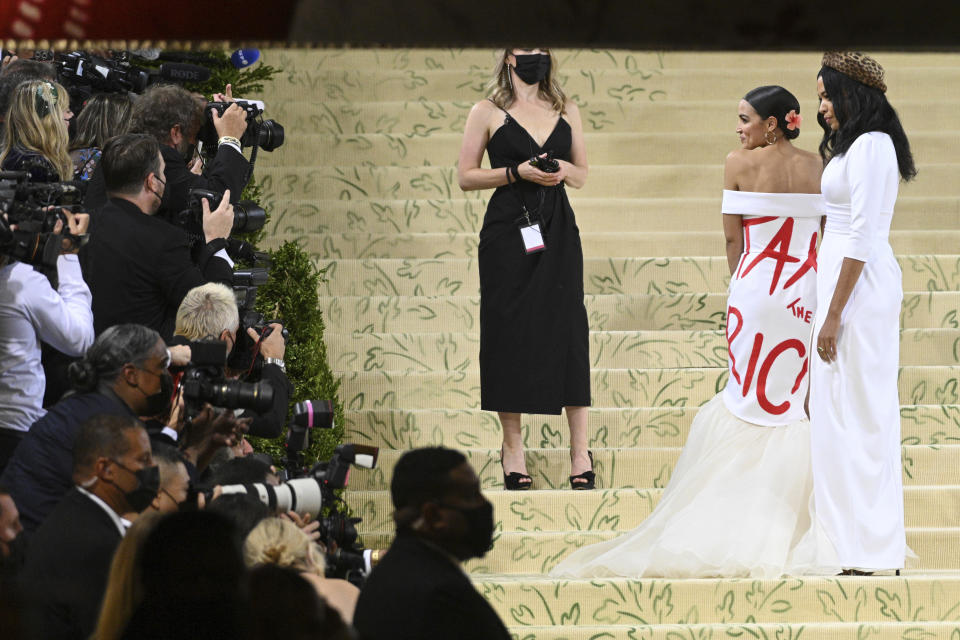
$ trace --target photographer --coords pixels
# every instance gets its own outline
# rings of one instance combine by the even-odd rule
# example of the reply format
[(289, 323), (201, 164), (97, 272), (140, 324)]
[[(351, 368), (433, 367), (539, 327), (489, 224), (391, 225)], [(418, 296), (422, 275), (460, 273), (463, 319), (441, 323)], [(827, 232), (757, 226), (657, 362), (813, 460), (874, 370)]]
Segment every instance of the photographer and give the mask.
[[(239, 325), (238, 309), (233, 291), (222, 284), (209, 283), (188, 291), (177, 312), (174, 344), (178, 343), (177, 337), (192, 341), (214, 338), (226, 343), (228, 356), (236, 344)], [(259, 437), (274, 438), (280, 436), (285, 422), (292, 387), (286, 375), (284, 362), (285, 346), (281, 325), (272, 323), (270, 333), (262, 339), (253, 328), (246, 328), (247, 335), (260, 346), (260, 354), (264, 360), (260, 379), (269, 382), (273, 390), (273, 401), (270, 411), (260, 414), (248, 410), (240, 416), (252, 418), (248, 434)]]
[(0, 168), (6, 171), (28, 171), (33, 181), (47, 182), (72, 179), (73, 169), (68, 150), (69, 141), (67, 123), (73, 117), (69, 105), (69, 97), (65, 89), (59, 84), (43, 80), (32, 80), (21, 83), (14, 88), (4, 124), (4, 140), (0, 158)]
[(176, 312), (183, 298), (190, 289), (210, 281), (232, 283), (232, 264), (226, 254), (226, 240), (232, 228), (234, 215), (226, 193), (216, 209), (211, 212), (209, 202), (203, 200), (203, 233), (206, 244), (199, 251), (197, 264), (192, 259), (189, 239), (183, 230), (172, 226), (155, 217), (165, 191), (164, 162), (157, 141), (145, 134), (127, 134), (110, 139), (106, 144), (97, 170), (102, 172), (110, 199), (95, 218), (91, 242), (81, 250), (81, 261), (85, 277), (93, 294), (94, 325), (98, 333), (108, 327), (121, 323), (139, 323), (157, 330), (165, 340), (172, 336)]
[[(248, 178), (250, 164), (241, 152), (240, 140), (247, 128), (246, 113), (237, 106), (232, 105), (221, 116), (217, 113), (210, 114), (219, 139), (216, 156), (199, 176), (191, 171), (199, 131), (204, 123), (206, 103), (204, 98), (177, 85), (159, 85), (148, 88), (138, 99), (133, 110), (130, 131), (149, 135), (157, 140), (165, 165), (163, 176), (166, 186), (157, 213), (160, 218), (168, 220), (188, 207), (188, 191), (197, 188), (223, 193), (230, 190), (232, 203), (238, 201)], [(90, 208), (97, 208), (102, 202), (102, 197), (96, 193), (97, 187), (95, 178), (87, 197)]]
[[(76, 247), (62, 250), (57, 263), (59, 286), (55, 291), (48, 280), (30, 265), (0, 256), (0, 373), (0, 473), (30, 425), (44, 415), (41, 403), (47, 383), (41, 365), (41, 340), (69, 356), (80, 357), (94, 343), (94, 333), (90, 291), (82, 277)], [(73, 214), (63, 209), (72, 235), (84, 234), (90, 218), (85, 214)]]

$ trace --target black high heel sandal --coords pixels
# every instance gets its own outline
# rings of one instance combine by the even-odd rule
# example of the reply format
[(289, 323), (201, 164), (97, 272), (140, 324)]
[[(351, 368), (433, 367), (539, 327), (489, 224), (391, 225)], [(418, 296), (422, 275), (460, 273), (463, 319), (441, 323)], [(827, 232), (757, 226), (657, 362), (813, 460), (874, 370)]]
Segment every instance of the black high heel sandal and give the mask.
[[(573, 490), (591, 490), (595, 489), (595, 473), (593, 469), (594, 464), (592, 452), (588, 450), (588, 454), (591, 464), (591, 470), (582, 473), (577, 475), (573, 475), (569, 476), (570, 483)], [(580, 480), (580, 482), (575, 481)]]
[(529, 490), (532, 485), (532, 476), (516, 472), (506, 473), (503, 464), (503, 450), (501, 449), (500, 463), (504, 479), (504, 489), (512, 491), (522, 491)]

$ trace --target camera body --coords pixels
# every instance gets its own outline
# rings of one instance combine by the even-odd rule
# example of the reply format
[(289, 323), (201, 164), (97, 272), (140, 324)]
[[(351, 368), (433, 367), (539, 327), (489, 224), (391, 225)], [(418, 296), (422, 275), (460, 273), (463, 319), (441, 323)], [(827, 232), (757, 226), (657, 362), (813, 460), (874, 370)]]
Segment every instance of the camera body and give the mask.
[(248, 409), (261, 413), (268, 411), (273, 404), (273, 389), (269, 382), (264, 381), (253, 383), (225, 378), (224, 367), (226, 359), (226, 344), (218, 340), (205, 340), (191, 343), (191, 361), (184, 370), (181, 381), (185, 408), (188, 416), (196, 416), (207, 401), (214, 406), (227, 409)]
[(78, 210), (85, 190), (84, 185), (71, 182), (30, 182), (30, 173), (26, 171), (0, 172), (0, 254), (31, 265), (46, 276), (55, 288), (57, 283), (57, 260), (61, 250), (63, 241), (67, 240), (79, 245), (83, 239), (64, 232), (53, 234), (58, 220), (66, 230), (66, 221), (61, 209)]
[(246, 112), (247, 128), (240, 140), (241, 145), (258, 148), (270, 152), (281, 146), (284, 142), (284, 127), (272, 119), (262, 119), (263, 109), (262, 103), (251, 101), (238, 100), (234, 102), (209, 102), (205, 109), (204, 123), (197, 138), (202, 142), (205, 149), (217, 149), (218, 135), (213, 123), (213, 112), (222, 117), (231, 104), (235, 104)]
[[(273, 330), (271, 321), (255, 309), (257, 289), (268, 281), (269, 269), (261, 266), (235, 271), (233, 275), (233, 288), (237, 303), (240, 321), (237, 331), (236, 342), (227, 362), (228, 369), (241, 373), (248, 380), (259, 380), (261, 376), (264, 360), (258, 349), (258, 342), (249, 336), (246, 329), (251, 328), (259, 334), (261, 340), (267, 337)], [(288, 338), (288, 331), (285, 327), (281, 333), (285, 342)]]
[(559, 164), (557, 160), (553, 158), (551, 152), (547, 152), (546, 156), (544, 157), (535, 156), (530, 159), (530, 165), (546, 173), (555, 173), (559, 171)]

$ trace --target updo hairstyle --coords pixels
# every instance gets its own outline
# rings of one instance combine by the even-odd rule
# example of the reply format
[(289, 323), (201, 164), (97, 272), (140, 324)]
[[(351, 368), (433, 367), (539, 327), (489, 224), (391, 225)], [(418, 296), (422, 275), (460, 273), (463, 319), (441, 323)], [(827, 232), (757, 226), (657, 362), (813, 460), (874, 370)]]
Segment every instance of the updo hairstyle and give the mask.
[(778, 127), (785, 138), (792, 140), (798, 137), (800, 132), (798, 127), (791, 130), (787, 128), (786, 116), (790, 111), (794, 111), (799, 115), (800, 111), (800, 106), (796, 97), (783, 87), (776, 85), (759, 86), (747, 93), (743, 99), (747, 101), (760, 116), (764, 120), (772, 116), (776, 119)]

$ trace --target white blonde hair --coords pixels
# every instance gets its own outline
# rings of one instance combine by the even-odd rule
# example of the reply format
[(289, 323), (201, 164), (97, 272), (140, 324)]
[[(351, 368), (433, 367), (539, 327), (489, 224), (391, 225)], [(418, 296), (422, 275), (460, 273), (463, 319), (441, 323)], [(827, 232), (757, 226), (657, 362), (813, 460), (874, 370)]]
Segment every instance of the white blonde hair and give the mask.
[(229, 287), (219, 283), (208, 283), (191, 289), (186, 295), (177, 310), (175, 334), (191, 340), (199, 340), (209, 337), (218, 338), (224, 330), (235, 331), (239, 328), (239, 314), (234, 293)]
[(244, 544), (244, 558), (247, 565), (251, 567), (261, 564), (273, 564), (323, 576), (325, 569), (325, 562), (322, 550), (295, 524), (288, 520), (274, 517), (263, 520), (249, 533)]

